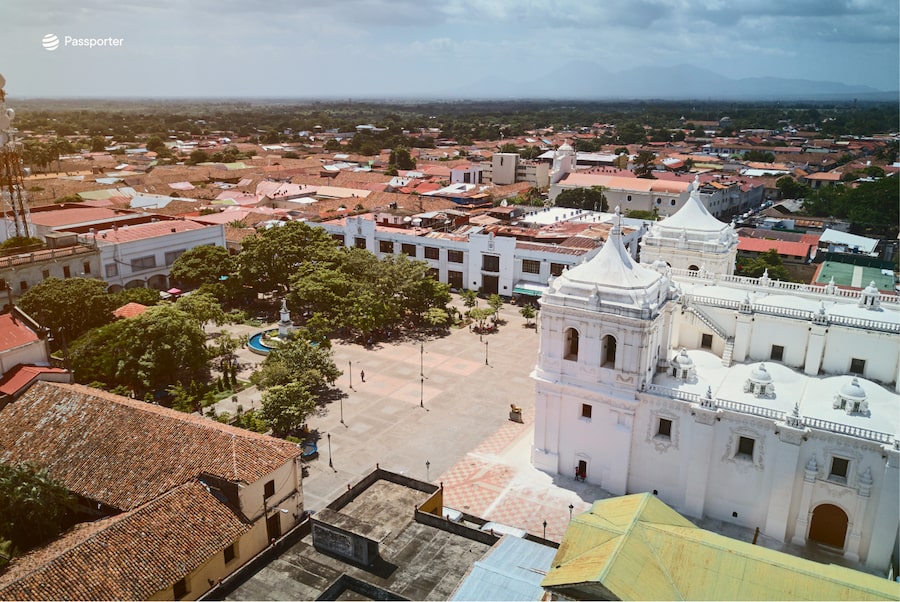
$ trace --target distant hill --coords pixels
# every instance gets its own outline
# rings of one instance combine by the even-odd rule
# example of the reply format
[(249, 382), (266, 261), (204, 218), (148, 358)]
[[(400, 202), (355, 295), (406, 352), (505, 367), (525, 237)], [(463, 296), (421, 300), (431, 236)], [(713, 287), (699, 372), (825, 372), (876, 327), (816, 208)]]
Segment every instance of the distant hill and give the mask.
[(471, 85), (447, 91), (448, 96), (461, 98), (534, 98), (599, 99), (761, 99), (767, 100), (784, 99), (832, 100), (859, 98), (861, 100), (896, 100), (899, 93), (882, 91), (868, 86), (809, 80), (762, 77), (734, 79), (709, 70), (689, 65), (633, 67), (622, 71), (612, 72), (597, 64), (587, 61), (569, 62), (549, 73), (526, 82), (513, 82), (506, 79), (483, 79)]

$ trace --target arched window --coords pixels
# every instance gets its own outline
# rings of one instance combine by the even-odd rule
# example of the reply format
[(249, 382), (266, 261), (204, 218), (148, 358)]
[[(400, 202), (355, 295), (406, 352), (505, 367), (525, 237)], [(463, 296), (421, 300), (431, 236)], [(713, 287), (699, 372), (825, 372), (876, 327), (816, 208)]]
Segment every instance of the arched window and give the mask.
[(601, 366), (610, 368), (615, 367), (616, 357), (616, 351), (617, 343), (615, 338), (611, 335), (607, 335), (602, 338), (601, 345)]
[(689, 271), (694, 272), (699, 272), (699, 267), (695, 265), (690, 265), (688, 268)]
[(674, 207), (676, 204), (676, 198), (675, 200), (674, 198), (670, 200), (670, 205)]
[(656, 200), (656, 204), (659, 205), (661, 204), (662, 200), (661, 198), (657, 198)]
[(632, 195), (627, 195), (627, 202), (632, 202)]
[(579, 341), (579, 334), (577, 330), (573, 328), (570, 328), (565, 331), (565, 340), (564, 359), (574, 361), (578, 361)]

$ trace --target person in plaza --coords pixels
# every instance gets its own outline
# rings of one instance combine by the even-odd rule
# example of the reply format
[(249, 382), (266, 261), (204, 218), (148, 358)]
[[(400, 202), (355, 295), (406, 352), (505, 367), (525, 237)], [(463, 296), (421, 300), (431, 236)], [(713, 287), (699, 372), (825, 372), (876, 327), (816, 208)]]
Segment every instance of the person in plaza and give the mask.
[(364, 370), (361, 370), (360, 373), (361, 382), (365, 382), (365, 374)]

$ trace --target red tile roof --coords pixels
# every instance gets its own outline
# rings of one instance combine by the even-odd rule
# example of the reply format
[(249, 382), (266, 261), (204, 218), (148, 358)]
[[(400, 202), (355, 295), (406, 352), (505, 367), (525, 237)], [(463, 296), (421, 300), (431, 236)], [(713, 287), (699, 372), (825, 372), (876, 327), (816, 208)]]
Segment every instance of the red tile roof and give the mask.
[(147, 310), (147, 306), (134, 302), (130, 302), (125, 305), (120, 307), (113, 311), (113, 315), (118, 318), (131, 318), (142, 314)]
[(0, 410), (0, 462), (32, 462), (48, 470), (51, 477), (60, 481), (72, 492), (122, 510), (133, 509), (194, 478), (202, 472), (233, 481), (253, 483), (301, 454), (299, 448), (288, 442), (223, 424), (192, 414), (188, 414), (79, 385), (37, 382), (17, 400)]
[(771, 249), (775, 249), (780, 255), (799, 257), (808, 257), (810, 252), (811, 245), (806, 242), (795, 242), (753, 238), (745, 237), (739, 237), (738, 251), (742, 251), (763, 253)]
[[(197, 481), (191, 481), (132, 511), (91, 523), (78, 525), (55, 541), (14, 561), (0, 577), (0, 599), (87, 600), (145, 600), (168, 588), (235, 541), (251, 527)], [(206, 591), (206, 582), (194, 584), (193, 590)]]
[(68, 371), (62, 368), (57, 368), (45, 366), (25, 365), (17, 365), (5, 373), (0, 381), (0, 394), (9, 395), (11, 396), (22, 390), (34, 380), (43, 374), (67, 374)]
[(21, 319), (14, 318), (12, 314), (4, 314), (0, 316), (0, 352), (7, 351), (38, 340), (38, 335), (23, 323)]

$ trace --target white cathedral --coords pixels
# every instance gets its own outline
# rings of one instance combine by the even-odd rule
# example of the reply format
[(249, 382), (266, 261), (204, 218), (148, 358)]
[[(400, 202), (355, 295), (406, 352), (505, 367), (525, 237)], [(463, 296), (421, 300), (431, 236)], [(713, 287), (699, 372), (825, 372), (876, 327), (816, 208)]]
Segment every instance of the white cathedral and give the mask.
[(622, 245), (620, 218), (597, 256), (553, 279), (541, 300), (539, 356), (533, 376), (536, 382), (536, 411), (532, 463), (546, 472), (582, 478), (616, 495), (650, 491), (687, 516), (706, 516), (761, 530), (766, 536), (800, 545), (813, 541), (877, 571), (887, 571), (897, 550), (900, 518), (900, 384), (900, 309), (895, 296), (882, 294), (873, 286), (859, 291), (750, 278), (733, 275), (737, 244), (734, 228), (715, 219), (702, 204), (696, 181), (687, 204), (674, 215), (652, 226), (641, 242), (642, 264), (636, 263)]

